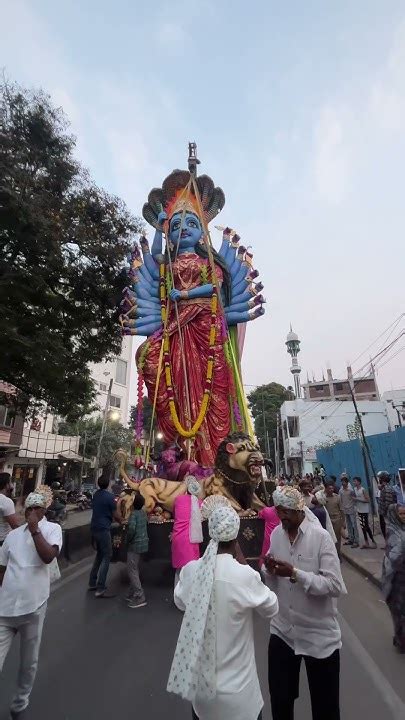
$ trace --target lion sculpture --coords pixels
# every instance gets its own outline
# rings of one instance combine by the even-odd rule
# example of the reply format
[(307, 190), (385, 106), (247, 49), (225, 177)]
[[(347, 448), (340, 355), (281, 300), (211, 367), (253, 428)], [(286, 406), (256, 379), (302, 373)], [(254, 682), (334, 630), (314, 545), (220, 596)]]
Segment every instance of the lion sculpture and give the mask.
[[(218, 447), (215, 466), (213, 475), (201, 481), (203, 491), (202, 496), (221, 495), (227, 497), (234, 509), (241, 514), (249, 514), (265, 506), (256, 494), (256, 490), (262, 478), (263, 457), (258, 447), (246, 433), (236, 432), (226, 437)], [(172, 514), (176, 497), (185, 494), (187, 490), (185, 481), (180, 482), (159, 478), (147, 478), (138, 482), (134, 481), (126, 471), (128, 456), (122, 449), (115, 454), (115, 461), (119, 463), (120, 475), (131, 489), (141, 492), (145, 500), (145, 510), (151, 514), (157, 506)], [(131, 497), (127, 495), (122, 498), (121, 505), (121, 511), (124, 517), (128, 516), (132, 502)]]

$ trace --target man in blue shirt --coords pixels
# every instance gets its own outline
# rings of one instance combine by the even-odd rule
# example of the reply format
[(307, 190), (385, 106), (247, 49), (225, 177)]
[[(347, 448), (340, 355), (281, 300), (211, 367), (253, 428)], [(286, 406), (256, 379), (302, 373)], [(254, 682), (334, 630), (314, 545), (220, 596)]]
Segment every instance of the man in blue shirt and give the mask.
[(90, 575), (89, 584), (89, 590), (95, 590), (95, 597), (100, 598), (105, 597), (107, 575), (112, 554), (111, 525), (113, 520), (121, 521), (113, 495), (108, 491), (109, 481), (108, 477), (101, 476), (98, 481), (99, 490), (93, 495), (92, 506), (93, 510), (91, 524), (91, 531), (96, 547), (96, 555)]

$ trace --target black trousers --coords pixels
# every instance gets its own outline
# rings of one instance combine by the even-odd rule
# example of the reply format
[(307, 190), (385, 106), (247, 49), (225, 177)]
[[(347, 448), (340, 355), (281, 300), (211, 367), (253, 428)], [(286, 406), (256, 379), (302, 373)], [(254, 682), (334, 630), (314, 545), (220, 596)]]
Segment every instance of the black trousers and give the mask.
[(293, 650), (276, 635), (271, 635), (269, 646), (269, 686), (273, 720), (294, 720), (294, 704), (299, 695), (299, 679), (301, 660), (305, 662), (311, 699), (312, 713), (313, 720), (340, 720), (339, 695), (340, 663), (340, 654), (338, 649), (326, 659), (318, 659), (308, 656), (295, 655)]
[(384, 515), (380, 514), (379, 517), (381, 532), (384, 538), (385, 540), (386, 538), (386, 523)]
[(375, 542), (374, 539), (371, 529), (369, 525), (369, 514), (367, 513), (358, 513), (361, 527), (362, 529), (363, 534), (365, 543), (369, 542), (368, 541), (368, 538), (370, 538), (372, 542)]
[[(198, 716), (195, 713), (194, 709), (192, 709), (192, 719), (195, 720), (199, 720)], [(262, 714), (261, 712), (257, 720), (262, 720)]]

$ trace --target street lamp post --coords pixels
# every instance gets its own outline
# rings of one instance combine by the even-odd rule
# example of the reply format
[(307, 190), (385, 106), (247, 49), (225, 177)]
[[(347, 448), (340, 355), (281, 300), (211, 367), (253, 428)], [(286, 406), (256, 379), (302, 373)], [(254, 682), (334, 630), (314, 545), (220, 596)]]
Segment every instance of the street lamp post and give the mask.
[(83, 478), (83, 474), (85, 459), (86, 450), (87, 442), (87, 429), (85, 429), (84, 434), (83, 452), (80, 470), (80, 475), (79, 490), (81, 493), (82, 487)]
[(109, 386), (103, 416), (102, 426), (98, 445), (94, 471), (95, 483), (96, 485), (98, 478), (98, 473), (100, 461), (102, 442), (104, 437), (110, 402), (112, 386), (113, 382), (113, 378), (110, 378)]

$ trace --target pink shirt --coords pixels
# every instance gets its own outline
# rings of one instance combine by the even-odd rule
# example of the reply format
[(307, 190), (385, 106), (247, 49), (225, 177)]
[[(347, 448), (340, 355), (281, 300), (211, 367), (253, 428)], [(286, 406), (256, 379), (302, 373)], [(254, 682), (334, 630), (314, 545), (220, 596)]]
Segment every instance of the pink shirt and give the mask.
[[(198, 560), (200, 556), (200, 547), (198, 543), (191, 543), (189, 537), (189, 531), (191, 511), (191, 495), (185, 495), (179, 496), (175, 499), (174, 506), (174, 523), (172, 535), (172, 566), (177, 569), (181, 568), (192, 560)], [(202, 501), (199, 501), (200, 506)]]
[(270, 541), (271, 535), (274, 529), (280, 524), (280, 520), (277, 514), (275, 507), (266, 507), (258, 513), (258, 517), (265, 520), (265, 524), (264, 537), (262, 549), (262, 558), (266, 555), (269, 549), (270, 545)]

